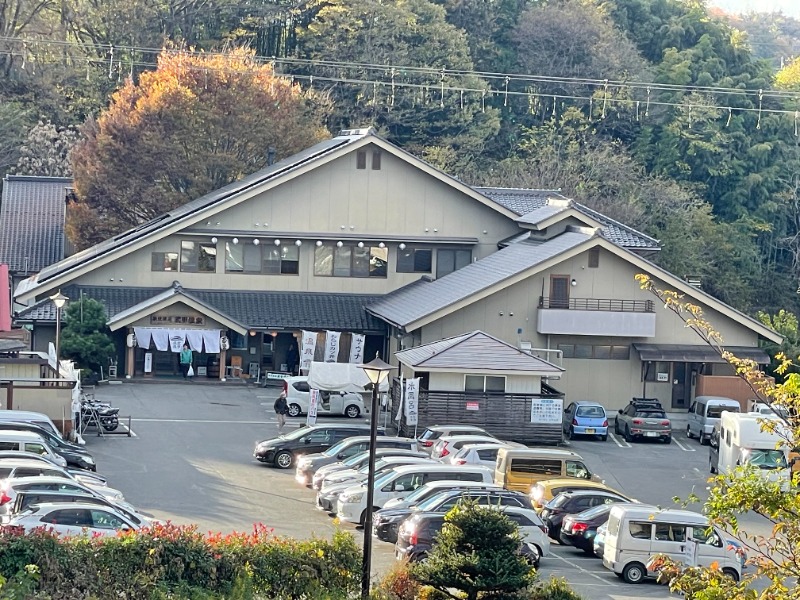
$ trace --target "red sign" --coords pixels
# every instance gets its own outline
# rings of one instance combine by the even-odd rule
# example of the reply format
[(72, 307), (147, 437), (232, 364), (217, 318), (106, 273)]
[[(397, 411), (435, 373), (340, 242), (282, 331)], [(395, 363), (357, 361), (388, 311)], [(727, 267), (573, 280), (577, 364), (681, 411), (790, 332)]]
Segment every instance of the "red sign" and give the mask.
[(471, 411), (478, 411), (480, 408), (479, 402), (466, 402), (466, 410)]

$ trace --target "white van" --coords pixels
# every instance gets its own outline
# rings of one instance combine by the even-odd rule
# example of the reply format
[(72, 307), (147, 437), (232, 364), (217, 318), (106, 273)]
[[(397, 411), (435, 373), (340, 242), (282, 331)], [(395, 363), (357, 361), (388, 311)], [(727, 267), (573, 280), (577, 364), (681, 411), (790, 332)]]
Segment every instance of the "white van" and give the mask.
[(719, 422), (723, 411), (738, 413), (741, 409), (740, 403), (730, 398), (717, 396), (698, 396), (691, 405), (688, 413), (687, 438), (698, 437), (702, 446), (709, 443), (714, 426)]
[(46, 415), (42, 413), (17, 410), (12, 410), (0, 409), (0, 421), (5, 422), (20, 422), (31, 423), (38, 426), (53, 432), (58, 438), (63, 438), (62, 434), (51, 419)]
[[(788, 482), (791, 477), (788, 455), (789, 448), (785, 445), (786, 434), (784, 422), (778, 417), (764, 414), (742, 413), (733, 413), (725, 411), (721, 416), (717, 465), (711, 464), (711, 470), (724, 474), (733, 471), (739, 466), (753, 466), (764, 476), (772, 481), (783, 480)], [(762, 425), (767, 421), (775, 421), (776, 431), (762, 431)]]
[(59, 466), (66, 467), (67, 463), (63, 457), (55, 453), (41, 435), (32, 432), (15, 430), (0, 430), (0, 451), (26, 452), (30, 452), (47, 457)]
[(662, 554), (677, 562), (681, 562), (687, 565), (708, 567), (713, 563), (717, 563), (722, 572), (737, 581), (741, 578), (743, 559), (721, 530), (710, 525), (706, 516), (691, 511), (672, 509), (662, 510), (655, 506), (636, 504), (622, 504), (611, 508), (604, 543), (603, 564), (628, 583), (640, 583), (647, 577), (657, 574), (648, 570), (647, 565), (654, 556)]
[[(382, 508), (387, 501), (394, 498), (403, 498), (421, 486), (431, 481), (441, 480), (492, 483), (494, 474), (492, 470), (481, 466), (453, 466), (431, 463), (420, 463), (393, 468), (375, 481), (373, 509)], [(366, 503), (367, 487), (365, 483), (346, 489), (339, 497), (337, 504), (337, 516), (340, 520), (355, 523), (363, 523), (366, 512)]]

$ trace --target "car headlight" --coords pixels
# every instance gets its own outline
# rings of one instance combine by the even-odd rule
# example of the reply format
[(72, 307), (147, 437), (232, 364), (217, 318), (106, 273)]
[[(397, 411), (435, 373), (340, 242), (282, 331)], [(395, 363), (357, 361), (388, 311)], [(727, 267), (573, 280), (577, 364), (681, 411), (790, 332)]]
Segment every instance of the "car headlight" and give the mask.
[(364, 496), (364, 492), (359, 492), (347, 495), (340, 496), (341, 501), (344, 503), (351, 503), (360, 502)]
[(262, 442), (257, 444), (256, 448), (260, 451), (265, 451), (269, 449), (269, 444), (265, 442)]
[(88, 463), (86, 464), (94, 465), (95, 463), (94, 459), (90, 456), (85, 456), (83, 457), (82, 458), (83, 462)]
[(531, 492), (531, 497), (537, 502), (542, 500), (544, 494), (544, 490), (542, 488), (538, 487), (534, 487)]

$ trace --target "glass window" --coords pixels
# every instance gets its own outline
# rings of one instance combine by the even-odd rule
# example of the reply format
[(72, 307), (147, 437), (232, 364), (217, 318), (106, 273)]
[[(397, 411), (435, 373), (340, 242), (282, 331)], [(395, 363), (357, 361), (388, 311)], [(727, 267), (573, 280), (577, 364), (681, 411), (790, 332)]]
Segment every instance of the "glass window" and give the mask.
[(610, 359), (611, 355), (611, 346), (607, 345), (595, 345), (594, 348), (593, 358), (598, 359)]
[(597, 248), (593, 248), (589, 250), (588, 255), (588, 264), (589, 268), (599, 268), (600, 247)]
[(611, 353), (610, 358), (614, 360), (629, 360), (630, 356), (630, 346), (620, 346), (616, 345), (611, 347)]
[(19, 442), (0, 442), (0, 451), (15, 451), (19, 450)]
[(34, 453), (42, 455), (46, 454), (47, 452), (43, 445), (39, 443), (25, 443), (25, 451)]
[(655, 539), (660, 541), (685, 542), (686, 540), (686, 526), (682, 525), (665, 523), (655, 523)]
[[(368, 277), (370, 269), (370, 249), (366, 247), (360, 248), (356, 246), (352, 248), (352, 267), (349, 275), (353, 277)], [(338, 250), (345, 250), (345, 247), (344, 247)]]
[(356, 155), (357, 165), (357, 169), (366, 169), (367, 155), (366, 150), (359, 150)]
[[(629, 533), (632, 538), (641, 539), (651, 539), (651, 533), (652, 523), (631, 521), (629, 524)], [(611, 533), (611, 520), (609, 520), (609, 530)]]
[(299, 274), (299, 254), (300, 250), (298, 246), (294, 245), (286, 245), (281, 247), (281, 261), (280, 274), (290, 274), (295, 275)]
[(322, 276), (349, 277), (387, 277), (388, 248), (372, 247), (360, 247), (356, 245), (346, 245), (338, 246), (324, 245), (315, 249), (315, 275)]
[(226, 242), (225, 246), (226, 250), (226, 272), (242, 272), (244, 269), (244, 249), (242, 244), (234, 244), (230, 242)]
[(94, 527), (105, 529), (119, 529), (126, 526), (126, 523), (118, 517), (106, 511), (94, 509), (96, 510), (91, 510), (92, 520)]
[(388, 248), (372, 247), (370, 249), (369, 262), (369, 277), (376, 277), (385, 278), (387, 275), (388, 253)]
[(402, 250), (398, 249), (397, 264), (397, 272), (410, 273), (430, 273), (432, 266), (432, 249), (412, 248), (408, 247)]
[(348, 246), (337, 247), (334, 249), (333, 272), (333, 276), (347, 277), (351, 276), (352, 247)]
[(381, 151), (375, 150), (372, 154), (372, 170), (381, 170)]
[(181, 241), (181, 271), (188, 272), (216, 272), (216, 245), (209, 243), (205, 243), (190, 241)]
[(151, 271), (178, 271), (178, 253), (172, 252), (153, 252), (151, 256), (152, 258)]
[(575, 358), (575, 346), (571, 344), (560, 344), (556, 347), (562, 352), (563, 358)]
[(471, 263), (472, 257), (471, 250), (457, 249), (441, 249), (437, 251), (437, 258), (436, 277), (439, 278), (444, 276), (466, 266)]
[(574, 358), (578, 358), (583, 359), (592, 358), (592, 347), (593, 346), (589, 345), (578, 344), (574, 346)]
[(266, 274), (279, 274), (281, 267), (281, 259), (280, 248), (273, 246), (265, 247), (263, 254), (263, 264), (262, 271)]
[(465, 391), (472, 392), (505, 392), (505, 377), (497, 376), (469, 375), (465, 375)]
[(230, 331), (228, 336), (229, 338), (231, 349), (247, 349), (247, 341), (245, 336), (234, 331)]
[(485, 386), (486, 388), (486, 392), (496, 392), (505, 393), (505, 377), (495, 376), (486, 376), (486, 382)]
[(261, 246), (257, 246), (253, 244), (242, 244), (244, 251), (244, 261), (243, 263), (244, 271), (248, 273), (261, 273)]
[(324, 245), (315, 248), (314, 274), (317, 276), (329, 276), (333, 275), (333, 254), (334, 246)]
[(532, 474), (555, 476), (561, 475), (562, 469), (562, 464), (560, 460), (554, 459), (538, 459), (512, 458), (511, 467), (511, 472), (525, 473)]
[(566, 461), (566, 472), (567, 476), (572, 477), (586, 479), (590, 479), (591, 475), (588, 469), (582, 462), (576, 461)]
[(474, 392), (484, 392), (484, 376), (474, 375), (465, 375), (465, 391)]
[(86, 527), (92, 527), (93, 523), (91, 512), (86, 509), (63, 509), (54, 511), (40, 518), (42, 522), (67, 526)]

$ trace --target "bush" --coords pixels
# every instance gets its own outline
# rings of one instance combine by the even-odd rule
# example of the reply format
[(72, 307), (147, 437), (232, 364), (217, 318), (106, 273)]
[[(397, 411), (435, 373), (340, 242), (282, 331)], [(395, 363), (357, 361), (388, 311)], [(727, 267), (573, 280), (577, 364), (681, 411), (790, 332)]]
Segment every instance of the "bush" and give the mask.
[(543, 582), (539, 581), (531, 587), (527, 594), (523, 596), (525, 600), (582, 600), (581, 596), (572, 590), (566, 580), (562, 578), (552, 578)]
[(44, 528), (27, 534), (15, 528), (4, 528), (0, 533), (0, 575), (8, 580), (1, 596), (6, 597), (33, 564), (38, 568), (36, 593), (50, 598), (67, 600), (83, 598), (141, 600), (158, 597), (169, 598), (258, 597), (273, 598), (344, 599), (360, 588), (361, 553), (351, 535), (337, 531), (331, 540), (297, 540), (276, 537), (263, 525), (255, 526), (252, 533), (243, 533), (202, 535), (194, 526), (185, 527), (166, 524), (138, 532), (127, 532), (113, 538), (61, 538)]

